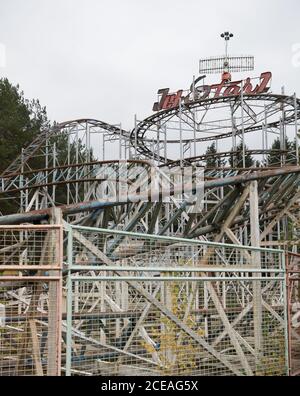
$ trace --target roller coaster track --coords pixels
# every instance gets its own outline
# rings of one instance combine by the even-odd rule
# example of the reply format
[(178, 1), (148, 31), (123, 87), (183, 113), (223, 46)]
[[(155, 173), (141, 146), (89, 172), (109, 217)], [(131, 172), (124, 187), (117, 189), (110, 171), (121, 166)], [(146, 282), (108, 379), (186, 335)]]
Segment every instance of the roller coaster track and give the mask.
[(106, 131), (111, 133), (111, 134), (127, 136), (129, 133), (116, 126), (98, 120), (92, 119), (79, 119), (60, 123), (55, 125), (49, 129), (42, 130), (32, 142), (25, 148), (24, 148), (22, 153), (3, 171), (0, 177), (4, 179), (9, 177), (14, 176), (19, 173), (23, 165), (27, 163), (44, 143), (50, 138), (54, 136), (59, 135), (64, 128), (70, 127), (74, 126), (79, 123), (88, 123), (96, 127), (101, 128)]
[[(103, 170), (107, 166), (117, 166), (119, 160), (82, 162), (30, 170), (24, 170), (24, 165), (37, 154), (38, 150), (44, 145), (50, 137), (58, 136), (66, 130), (71, 131), (80, 123), (86, 123), (117, 137), (121, 136), (129, 142), (134, 148), (137, 141), (137, 152), (147, 160), (130, 160), (126, 161), (133, 166), (153, 167), (153, 163), (148, 158), (153, 158), (153, 151), (147, 145), (150, 141), (145, 135), (148, 129), (160, 122), (164, 122), (174, 115), (178, 114), (178, 107), (170, 110), (158, 112), (139, 123), (132, 133), (101, 121), (90, 119), (82, 119), (60, 123), (49, 129), (41, 132), (32, 143), (25, 148), (22, 153), (2, 174), (2, 193), (28, 193), (30, 203), (28, 213), (15, 214), (2, 217), (0, 223), (6, 224), (33, 219), (37, 221), (47, 217), (51, 206), (59, 206), (66, 215), (81, 213), (92, 225), (100, 210), (104, 210), (103, 227), (108, 227), (108, 217), (111, 227), (121, 226), (125, 216), (128, 220), (125, 226), (126, 230), (132, 229), (145, 214), (152, 211), (139, 200), (116, 202), (110, 202), (95, 195), (86, 195), (84, 199), (80, 196), (69, 203), (61, 205), (55, 198), (47, 205), (40, 201), (41, 205), (37, 206), (38, 210), (32, 210), (36, 194), (47, 195), (47, 187), (66, 186), (65, 194), (68, 194), (68, 189), (76, 185), (87, 186), (90, 191), (100, 183), (109, 180), (109, 176), (103, 177)], [(215, 232), (215, 228), (220, 226), (227, 212), (223, 207), (221, 211), (218, 205), (222, 200), (215, 201), (214, 190), (226, 186), (239, 193), (240, 189), (251, 180), (258, 180), (260, 184), (260, 201), (263, 206), (267, 201), (272, 209), (271, 213), (273, 217), (285, 207), (293, 196), (299, 185), (300, 171), (299, 167), (284, 166), (271, 169), (238, 168), (222, 169), (205, 169), (205, 179), (204, 188), (208, 197), (209, 207), (207, 214), (203, 214), (202, 226), (192, 228), (193, 236), (204, 235), (211, 232)], [(294, 103), (292, 98), (280, 95), (249, 95), (244, 100), (269, 101), (276, 107), (276, 112), (280, 110), (283, 102), (290, 107), (285, 113), (285, 123), (294, 122), (295, 114), (292, 107)], [(233, 103), (238, 106), (239, 97), (226, 97), (228, 98), (209, 99), (193, 102), (184, 108), (188, 110), (199, 107), (207, 107), (215, 103)], [(236, 151), (220, 152), (215, 155), (203, 155), (183, 159), (184, 167), (193, 164), (197, 165), (201, 162), (213, 158), (225, 158), (238, 153)], [(186, 208), (186, 201), (174, 208), (174, 212), (159, 231), (160, 235), (179, 218)], [(246, 154), (257, 155), (267, 155), (271, 153), (279, 156), (288, 153), (284, 150), (247, 150)], [(215, 140), (220, 138), (229, 137), (233, 133), (230, 132), (207, 138), (197, 138), (197, 141)], [(154, 203), (151, 224), (155, 222), (159, 214), (159, 204)], [(245, 133), (262, 129), (262, 124), (245, 127)], [(170, 160), (163, 166), (174, 167), (180, 164), (179, 160)], [(279, 121), (268, 123), (267, 128), (279, 127)], [(183, 235), (189, 235), (189, 222), (183, 230)], [(233, 205), (239, 194), (229, 202), (231, 208)], [(159, 157), (160, 161), (165, 163), (165, 158)], [(245, 220), (245, 216), (240, 218), (241, 223)], [(115, 212), (110, 208), (118, 206)], [(162, 209), (160, 216), (165, 217)], [(300, 109), (300, 100), (296, 102)], [(236, 134), (242, 133), (237, 129)], [(148, 230), (153, 230), (150, 225)]]
[[(240, 154), (239, 151), (230, 151), (228, 152), (220, 152), (212, 154), (205, 154), (193, 157), (184, 158), (183, 163), (186, 166), (201, 162), (204, 162), (208, 160), (213, 158), (217, 161), (222, 158), (226, 158)], [(266, 155), (271, 154), (280, 156), (289, 152), (286, 150), (274, 150), (256, 149), (254, 150), (246, 150), (245, 153), (247, 155)], [(180, 166), (180, 160), (176, 160), (172, 161), (167, 162), (169, 163), (159, 165), (159, 167), (164, 167), (166, 166), (171, 167)]]
[[(29, 161), (43, 144), (50, 138), (59, 134), (66, 128), (70, 128), (80, 123), (88, 123), (93, 126), (100, 128), (116, 136), (122, 135), (123, 137), (128, 139), (134, 148), (137, 140), (137, 152), (143, 155), (147, 158), (155, 159), (165, 163), (166, 159), (156, 154), (146, 145), (147, 141), (145, 134), (150, 128), (178, 114), (179, 108), (172, 108), (172, 109), (161, 111), (150, 116), (138, 124), (137, 128), (133, 129), (131, 133), (118, 127), (96, 119), (81, 119), (63, 122), (55, 125), (48, 129), (42, 130), (32, 142), (28, 146), (24, 148), (22, 153), (4, 170), (0, 176), (3, 180), (20, 173), (21, 168)], [(271, 101), (275, 104), (280, 104), (293, 105), (293, 98), (283, 95), (264, 94), (260, 95), (246, 95), (244, 100), (254, 100)], [(222, 97), (195, 101), (183, 106), (184, 109), (189, 110), (203, 106), (208, 106), (218, 103), (226, 103), (231, 102), (238, 103), (239, 97)], [(212, 141), (218, 139), (226, 138), (232, 136), (232, 131), (214, 136), (197, 138), (196, 142)], [(244, 133), (255, 131), (261, 129), (262, 125), (254, 125), (244, 129)], [(291, 122), (295, 119), (295, 115), (291, 114), (284, 119), (287, 123)], [(275, 128), (279, 126), (280, 120), (272, 123), (268, 124), (268, 128)], [(298, 108), (298, 112), (300, 117), (300, 99), (297, 100)], [(193, 159), (186, 158), (185, 161), (193, 163)], [(183, 139), (183, 143), (189, 142), (189, 139)], [(241, 134), (241, 130), (237, 130), (236, 135)], [(198, 160), (204, 160), (204, 156), (200, 156)], [(167, 162), (173, 162), (171, 159)], [(167, 140), (166, 143), (171, 142)]]
[[(162, 123), (168, 121), (174, 116), (179, 114), (179, 107), (163, 110), (154, 114), (140, 122), (130, 133), (130, 140), (133, 147), (137, 141), (137, 149), (138, 153), (143, 155), (147, 158), (153, 158), (163, 163), (167, 161), (165, 158), (152, 151), (146, 144), (149, 140), (145, 137), (146, 132), (153, 127), (156, 127)], [(227, 103), (231, 103), (235, 105), (239, 104), (240, 96), (228, 96), (194, 101), (182, 106), (182, 111), (196, 109), (194, 108), (208, 107), (214, 104)], [(262, 94), (258, 95), (244, 95), (244, 101), (256, 101), (271, 102), (273, 106), (280, 105), (289, 105), (294, 107), (294, 98), (289, 96), (270, 94)], [(232, 136), (232, 131), (228, 132), (222, 133), (207, 137), (199, 137), (195, 139), (196, 142), (215, 141), (215, 140), (227, 138)], [(262, 129), (262, 124), (256, 124), (244, 128), (244, 134)], [(287, 124), (293, 122), (295, 119), (295, 111), (288, 111), (285, 117), (285, 121)], [(267, 124), (267, 128), (278, 128), (280, 124), (280, 120), (278, 120)], [(297, 114), (299, 119), (300, 113), (300, 99), (297, 99)], [(235, 135), (237, 136), (242, 134), (242, 129), (235, 130)], [(179, 140), (166, 141), (166, 143), (179, 143)], [(186, 143), (190, 141), (190, 139), (183, 139), (181, 143)]]
[[(64, 184), (76, 184), (94, 182), (100, 183), (109, 180), (109, 176), (106, 172), (106, 177), (102, 179), (99, 175), (104, 168), (118, 166), (120, 162), (119, 160), (106, 160), (104, 161), (95, 161), (44, 168), (25, 171), (20, 173), (10, 174), (6, 180), (0, 188), (0, 195), (8, 193), (9, 194), (27, 190), (61, 185)], [(136, 165), (150, 168), (151, 164), (145, 160), (127, 160), (126, 163), (132, 166)], [(21, 188), (19, 185), (19, 177), (22, 175), (24, 178)]]

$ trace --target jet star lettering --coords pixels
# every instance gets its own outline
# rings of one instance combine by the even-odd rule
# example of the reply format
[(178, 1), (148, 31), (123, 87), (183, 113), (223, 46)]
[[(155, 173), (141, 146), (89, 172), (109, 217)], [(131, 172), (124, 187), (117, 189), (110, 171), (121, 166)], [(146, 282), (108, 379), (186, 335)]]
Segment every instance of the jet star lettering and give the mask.
[(179, 90), (175, 93), (169, 94), (169, 88), (158, 89), (158, 95), (161, 95), (159, 102), (154, 103), (153, 107), (153, 111), (159, 111), (178, 107), (182, 100), (186, 105), (195, 100), (203, 100), (209, 98), (214, 98), (234, 96), (240, 95), (242, 90), (245, 95), (256, 95), (265, 93), (269, 91), (270, 87), (268, 86), (272, 77), (272, 72), (265, 72), (261, 74), (259, 83), (254, 87), (253, 80), (249, 77), (245, 80), (230, 81), (224, 77), (219, 84), (205, 85), (199, 85), (197, 84), (207, 76), (201, 76), (197, 78), (190, 88), (190, 92), (185, 96), (183, 96), (183, 90)]

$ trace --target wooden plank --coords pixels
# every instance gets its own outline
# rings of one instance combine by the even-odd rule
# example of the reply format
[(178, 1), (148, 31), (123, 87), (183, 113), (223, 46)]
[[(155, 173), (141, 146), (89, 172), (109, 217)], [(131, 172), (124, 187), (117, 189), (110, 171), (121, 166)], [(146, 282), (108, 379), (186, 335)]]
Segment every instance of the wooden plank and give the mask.
[(31, 336), (32, 343), (33, 357), (36, 373), (37, 376), (43, 376), (43, 370), (42, 366), (40, 350), (40, 346), (38, 337), (37, 333), (36, 324), (35, 320), (29, 320), (29, 324), (30, 328)]
[[(255, 281), (252, 283), (253, 291), (253, 312), (254, 330), (255, 348), (257, 360), (257, 364), (259, 363), (263, 345), (262, 326), (262, 304), (261, 281)], [(260, 226), (259, 222), (258, 185), (257, 181), (250, 181), (250, 221), (251, 243), (251, 247), (260, 247)], [(261, 269), (261, 255), (259, 251), (251, 251), (252, 263), (252, 267), (257, 269)]]
[[(50, 276), (60, 275), (60, 281), (49, 281), (49, 296), (48, 319), (48, 350), (47, 373), (48, 376), (55, 376), (60, 375), (61, 345), (61, 316), (62, 294), (62, 290), (61, 271), (52, 270), (48, 272)], [(60, 230), (55, 231), (50, 229), (47, 234), (48, 240), (47, 238), (48, 255), (49, 265), (53, 265), (58, 262), (62, 266), (62, 246), (63, 242)], [(51, 214), (51, 224), (62, 225), (62, 211), (58, 208), (53, 208)]]

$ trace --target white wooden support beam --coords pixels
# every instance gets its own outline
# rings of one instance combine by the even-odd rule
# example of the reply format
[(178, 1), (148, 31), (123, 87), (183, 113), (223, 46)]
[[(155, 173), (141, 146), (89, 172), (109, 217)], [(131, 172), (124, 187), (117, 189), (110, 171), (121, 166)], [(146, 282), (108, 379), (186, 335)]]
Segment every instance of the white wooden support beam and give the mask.
[[(263, 339), (262, 332), (262, 304), (261, 285), (260, 281), (253, 281), (253, 309), (254, 331), (255, 347), (257, 362), (258, 364), (262, 348)], [(260, 247), (260, 230), (259, 219), (258, 196), (258, 184), (256, 180), (250, 182), (250, 221), (251, 243), (252, 247)], [(252, 251), (251, 254), (252, 260), (252, 264), (253, 268), (261, 269), (261, 255), (259, 251)]]

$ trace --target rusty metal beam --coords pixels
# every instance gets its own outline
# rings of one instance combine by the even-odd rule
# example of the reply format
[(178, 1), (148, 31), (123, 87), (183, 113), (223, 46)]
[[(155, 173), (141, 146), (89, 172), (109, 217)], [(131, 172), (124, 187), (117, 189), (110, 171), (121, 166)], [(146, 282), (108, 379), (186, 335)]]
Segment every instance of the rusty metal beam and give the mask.
[[(243, 184), (253, 180), (257, 180), (269, 178), (296, 173), (300, 173), (300, 166), (293, 166), (289, 167), (284, 167), (271, 170), (254, 172), (250, 174), (234, 176), (225, 178), (219, 178), (212, 180), (204, 181), (204, 189), (226, 186)], [(60, 208), (66, 215), (74, 214), (86, 211), (91, 211), (110, 206), (124, 205), (130, 202), (134, 202), (147, 201), (150, 197), (149, 192), (147, 192), (138, 196), (133, 194), (128, 196), (128, 199), (124, 202), (94, 201), (82, 202), (78, 204), (66, 205), (60, 206)], [(26, 213), (8, 215), (0, 217), (0, 225), (17, 224), (27, 222), (38, 222), (49, 218), (50, 209), (46, 209), (44, 210), (34, 211)], [(181, 184), (170, 190), (162, 190), (159, 198), (161, 198), (170, 194), (173, 195), (182, 191), (182, 186)], [(187, 184), (185, 187), (185, 192), (197, 192), (193, 184)]]

